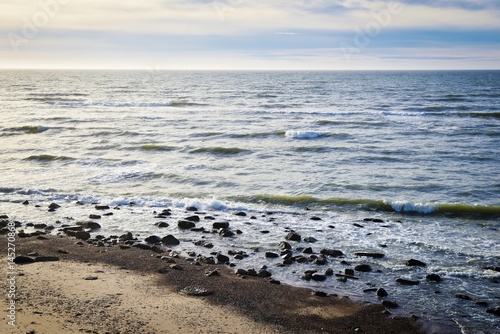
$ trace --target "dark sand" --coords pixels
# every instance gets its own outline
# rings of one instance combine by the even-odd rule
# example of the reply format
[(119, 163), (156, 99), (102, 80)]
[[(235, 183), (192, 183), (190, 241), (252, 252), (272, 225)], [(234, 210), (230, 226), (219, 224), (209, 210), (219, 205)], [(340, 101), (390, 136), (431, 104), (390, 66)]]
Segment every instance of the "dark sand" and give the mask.
[[(3, 292), (0, 304), (3, 313), (0, 333), (228, 333), (384, 333), (413, 334), (422, 333), (414, 319), (394, 317), (381, 305), (355, 303), (346, 298), (330, 296), (320, 297), (311, 295), (311, 290), (284, 285), (271, 284), (267, 278), (241, 278), (225, 265), (195, 265), (182, 257), (174, 260), (183, 270), (169, 268), (173, 264), (159, 258), (168, 254), (134, 248), (121, 249), (117, 246), (109, 247), (99, 247), (85, 243), (81, 245), (74, 244), (79, 240), (71, 237), (47, 236), (48, 240), (40, 240), (35, 237), (25, 238), (16, 238), (16, 255), (25, 255), (34, 252), (44, 256), (57, 256), (59, 261), (17, 265), (16, 328), (7, 324), (7, 297)], [(208, 289), (212, 294), (203, 297), (182, 295), (179, 290), (189, 286)], [(3, 235), (0, 247), (3, 263), (7, 263), (7, 240)], [(204, 273), (216, 268), (221, 275), (208, 277)], [(2, 292), (7, 290), (6, 280), (2, 279), (0, 285)], [(97, 278), (93, 280), (84, 279), (90, 277)]]

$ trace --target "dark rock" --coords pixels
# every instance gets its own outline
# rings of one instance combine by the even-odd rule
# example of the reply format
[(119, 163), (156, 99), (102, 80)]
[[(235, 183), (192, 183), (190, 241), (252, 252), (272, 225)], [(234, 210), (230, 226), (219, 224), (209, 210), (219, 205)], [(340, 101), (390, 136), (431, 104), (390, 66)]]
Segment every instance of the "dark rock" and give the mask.
[(303, 242), (313, 243), (317, 241), (318, 240), (313, 237), (307, 237), (303, 239), (305, 241)]
[(93, 230), (102, 228), (100, 227), (102, 226), (98, 223), (94, 222), (77, 222), (76, 224), (84, 228), (87, 228)]
[(408, 266), (416, 266), (425, 267), (426, 265), (427, 264), (423, 262), (418, 260), (412, 259), (411, 259), (406, 262), (407, 267)]
[[(69, 252), (65, 250), (60, 249), (60, 250), (57, 251), (57, 253), (62, 254), (69, 254)], [(78, 244), (77, 242), (76, 244)]]
[(280, 285), (281, 283), (280, 281), (273, 279), (271, 279), (270, 278), (269, 283), (277, 285)]
[(301, 236), (298, 234), (293, 232), (289, 232), (285, 238), (287, 240), (295, 241), (299, 241), (301, 240)]
[(165, 252), (165, 251), (161, 245), (153, 245), (152, 247), (151, 245), (151, 250), (156, 253), (160, 254)]
[(172, 235), (167, 235), (161, 239), (161, 242), (166, 245), (179, 245), (180, 243), (180, 241)]
[(83, 227), (81, 226), (66, 226), (62, 228), (62, 231), (66, 233), (70, 231), (74, 231), (74, 232), (78, 231), (82, 231), (83, 229)]
[(495, 271), (500, 272), (500, 266), (488, 266), (486, 267), (482, 268), (486, 270), (491, 270)]
[(216, 256), (216, 258), (218, 262), (218, 263), (222, 263), (222, 264), (226, 263), (230, 261), (229, 257), (220, 253), (219, 252)]
[(471, 300), (473, 299), (469, 296), (464, 294), (455, 294), (455, 297), (463, 300)]
[(47, 227), (47, 225), (43, 223), (39, 224), (34, 224), (33, 227), (37, 229), (43, 229)]
[(387, 308), (394, 309), (399, 307), (399, 305), (395, 302), (387, 300), (383, 300), (385, 301), (382, 301), (382, 305)]
[(89, 277), (85, 277), (84, 280), (98, 280), (98, 277), (96, 276), (87, 276)]
[(266, 258), (278, 258), (279, 256), (280, 255), (272, 252), (266, 252), (265, 255)]
[(122, 240), (128, 241), (133, 240), (134, 240), (134, 238), (131, 232), (127, 232), (127, 233), (120, 236), (119, 239)]
[(162, 238), (158, 237), (160, 236), (153, 235), (148, 237), (145, 240), (145, 242), (154, 244), (159, 243), (162, 241)]
[(23, 205), (29, 205), (29, 201), (28, 200), (24, 200), (26, 201), (22, 202)]
[(267, 234), (271, 232), (268, 230), (261, 230), (260, 233), (265, 234)]
[(19, 255), (21, 256), (19, 256), (15, 257), (13, 261), (16, 264), (28, 264), (36, 262), (34, 261), (36, 260), (30, 257), (26, 256)]
[(191, 211), (193, 212), (198, 211), (198, 208), (197, 208), (193, 206), (188, 206), (190, 207), (186, 207), (186, 211)]
[(213, 225), (213, 229), (225, 229), (229, 228), (229, 222), (214, 222)]
[(179, 291), (181, 292), (180, 293), (191, 296), (207, 296), (213, 294), (213, 291), (200, 287), (192, 286), (188, 286)]
[(311, 279), (315, 281), (322, 281), (326, 280), (326, 278), (327, 276), (322, 274), (314, 273), (313, 275), (312, 273)]
[(182, 229), (190, 229), (195, 227), (196, 226), (193, 222), (189, 221), (181, 220), (179, 221), (178, 222), (178, 227)]
[(134, 247), (145, 250), (149, 250), (151, 249), (151, 245), (146, 244), (142, 243), (135, 243), (131, 246)]
[(203, 227), (194, 227), (196, 228), (192, 228), (191, 231), (196, 232), (204, 232), (205, 230), (205, 228)]
[(235, 233), (229, 230), (221, 230), (219, 234), (223, 237), (231, 237), (235, 236)]
[(58, 261), (60, 260), (59, 257), (53, 256), (37, 256), (35, 259), (36, 262), (49, 262)]
[(325, 259), (323, 258), (316, 258), (313, 262), (314, 264), (319, 265), (325, 265), (327, 263)]
[(302, 252), (302, 253), (307, 254), (312, 254), (313, 252), (313, 251), (311, 247), (309, 247), (305, 248)]
[(169, 273), (168, 272), (168, 269), (166, 268), (160, 268), (159, 270), (158, 268), (158, 273), (165, 274)]
[(89, 217), (89, 219), (101, 219), (101, 216), (99, 215), (94, 214), (90, 214)]
[(54, 210), (60, 208), (61, 206), (55, 203), (51, 203), (49, 206), (49, 209), (53, 209)]
[(212, 216), (205, 216), (204, 219), (207, 220), (215, 220), (216, 218)]
[(344, 274), (347, 276), (354, 276), (355, 274), (354, 270), (349, 268), (347, 268), (344, 270)]
[(396, 278), (396, 282), (402, 285), (409, 285), (407, 286), (418, 285), (419, 283), (419, 281), (416, 281), (402, 278), (398, 278), (397, 280)]
[(384, 220), (376, 218), (372, 219), (372, 222), (377, 223), (383, 223), (384, 221)]
[(247, 275), (252, 276), (257, 276), (257, 274), (256, 270), (252, 268), (253, 269), (248, 269), (247, 271)]
[(184, 220), (194, 222), (198, 222), (200, 221), (200, 217), (196, 215), (192, 215), (194, 216), (191, 216), (184, 218)]
[(292, 248), (290, 244), (287, 242), (283, 241), (278, 244), (278, 248), (281, 250), (288, 250)]
[(492, 308), (488, 308), (486, 311), (487, 313), (492, 314), (498, 316), (500, 316), (500, 307), (496, 307)]
[(111, 208), (107, 205), (96, 205), (95, 208), (97, 210), (107, 210)]
[(329, 268), (325, 271), (325, 275), (330, 276), (331, 276), (335, 273), (334, 272), (331, 268)]
[(353, 226), (360, 228), (364, 228), (364, 226), (356, 223), (354, 223)]
[(328, 295), (328, 294), (322, 291), (312, 291), (311, 295), (319, 297), (327, 297)]
[(270, 272), (265, 269), (261, 269), (261, 271), (260, 269), (257, 275), (259, 277), (268, 278), (266, 277), (270, 277), (273, 275)]
[(86, 240), (90, 238), (90, 233), (85, 231), (78, 231), (76, 232), (75, 232), (74, 236), (78, 239), (82, 240)]
[(235, 272), (236, 276), (237, 275), (245, 276), (248, 275), (248, 271), (244, 269), (240, 269), (242, 268), (238, 269)]
[(243, 217), (248, 215), (244, 212), (243, 212), (239, 211), (241, 212), (236, 212), (235, 214), (236, 216), (240, 216)]
[(207, 277), (211, 277), (220, 276), (220, 274), (218, 270), (216, 269), (212, 270), (209, 270), (205, 272), (205, 274)]
[(321, 254), (330, 256), (335, 257), (340, 257), (344, 255), (342, 251), (338, 250), (328, 249), (322, 249), (320, 252)]
[(426, 275), (426, 277), (427, 282), (428, 281), (435, 282), (439, 282), (441, 281), (441, 277), (437, 274), (430, 274)]
[(370, 266), (366, 264), (362, 264), (357, 266), (353, 269), (356, 271), (363, 272), (371, 272), (372, 270), (371, 266)]
[(377, 253), (361, 252), (355, 252), (354, 255), (359, 256), (361, 256), (375, 258), (379, 259), (384, 257), (385, 255), (381, 253)]
[(165, 222), (159, 222), (154, 224), (156, 225), (156, 226), (160, 228), (164, 228), (169, 227), (169, 224)]
[(376, 292), (377, 296), (380, 296), (378, 297), (384, 298), (388, 296), (388, 295), (387, 291), (383, 288), (379, 288)]
[(317, 221), (321, 221), (322, 219), (320, 217), (314, 216), (310, 218), (310, 220)]

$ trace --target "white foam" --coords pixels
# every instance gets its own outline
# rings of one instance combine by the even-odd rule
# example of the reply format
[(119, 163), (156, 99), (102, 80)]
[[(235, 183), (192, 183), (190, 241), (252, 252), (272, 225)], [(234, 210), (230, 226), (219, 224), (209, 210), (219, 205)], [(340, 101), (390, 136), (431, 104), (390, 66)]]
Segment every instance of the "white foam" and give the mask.
[(285, 136), (290, 138), (297, 139), (311, 139), (318, 138), (325, 135), (323, 132), (313, 131), (303, 131), (289, 130), (285, 132)]
[(428, 214), (433, 212), (438, 208), (436, 207), (438, 206), (427, 203), (413, 203), (405, 201), (384, 201), (384, 203), (389, 205), (397, 212), (401, 213), (408, 212), (412, 212)]

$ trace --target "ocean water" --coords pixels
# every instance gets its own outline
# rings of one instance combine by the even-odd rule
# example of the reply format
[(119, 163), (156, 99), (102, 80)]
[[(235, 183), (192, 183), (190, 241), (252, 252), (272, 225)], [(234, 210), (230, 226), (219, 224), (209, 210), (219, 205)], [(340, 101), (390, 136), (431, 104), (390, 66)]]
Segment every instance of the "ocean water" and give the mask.
[[(185, 206), (195, 206), (220, 220), (230, 220), (232, 228), (244, 232), (228, 239), (209, 233), (202, 237), (224, 253), (231, 249), (245, 250), (250, 256), (234, 263), (241, 268), (268, 266), (274, 277), (286, 283), (322, 290), (370, 302), (380, 302), (369, 287), (384, 287), (402, 307), (392, 312), (413, 314), (434, 324), (431, 331), (466, 333), (498, 333), (499, 318), (485, 311), (500, 304), (500, 273), (494, 269), (500, 265), (500, 71), (312, 72), (120, 71), (0, 71), (0, 210), (21, 221), (54, 223), (56, 219), (85, 219), (94, 202), (121, 207), (101, 222), (103, 235), (132, 231), (142, 236), (174, 234), (183, 241), (177, 251), (211, 252), (194, 245), (200, 234), (177, 230), (174, 220), (186, 216)], [(341, 249), (345, 256), (320, 266), (309, 263), (280, 267), (281, 259), (265, 259), (265, 251), (277, 251), (277, 244), (285, 238), (288, 228), (318, 240), (313, 243), (300, 242), (293, 247)], [(375, 271), (360, 274), (360, 280), (343, 282), (330, 278), (324, 282), (305, 281), (300, 278), (306, 269), (344, 271), (343, 259), (351, 265), (370, 264)], [(166, 207), (174, 209), (168, 229), (157, 229), (152, 213)], [(20, 205), (25, 200), (42, 206), (53, 201), (66, 204), (58, 212), (48, 215), (45, 209)], [(407, 287), (394, 282), (399, 276), (419, 280), (419, 286)], [(354, 255), (359, 250), (386, 254), (381, 260)], [(427, 273), (438, 273), (444, 280), (438, 284), (424, 281)], [(427, 262), (427, 267), (409, 267), (404, 264), (412, 258)], [(371, 223), (363, 218), (380, 218), (384, 223)], [(247, 211), (248, 217), (234, 216), (234, 211)], [(457, 299), (456, 294), (468, 295), (472, 300)]]

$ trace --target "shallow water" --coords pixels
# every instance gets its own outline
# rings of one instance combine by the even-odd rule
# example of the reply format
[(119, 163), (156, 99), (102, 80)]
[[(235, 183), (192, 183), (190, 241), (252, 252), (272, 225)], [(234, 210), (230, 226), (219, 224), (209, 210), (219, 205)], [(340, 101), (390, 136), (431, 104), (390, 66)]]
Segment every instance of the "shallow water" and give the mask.
[[(404, 312), (435, 320), (443, 318), (466, 333), (494, 333), (499, 320), (474, 301), (486, 301), (490, 307), (499, 306), (498, 272), (483, 268), (499, 266), (500, 170), (499, 137), (500, 71), (426, 72), (187, 72), (135, 71), (1, 71), (0, 76), (0, 201), (4, 212), (21, 221), (41, 220), (54, 225), (55, 216), (47, 216), (45, 210), (20, 205), (24, 200), (45, 205), (53, 201), (67, 203), (59, 218), (85, 219), (92, 207), (75, 205), (76, 201), (122, 206), (102, 222), (102, 234), (119, 234), (130, 230), (142, 235), (180, 233), (184, 241), (179, 250), (207, 251), (191, 244), (201, 236), (193, 232), (179, 232), (174, 221), (186, 215), (182, 208), (191, 205), (219, 215), (218, 220), (230, 220), (232, 229), (244, 232), (230, 239), (207, 233), (202, 235), (220, 250), (243, 249), (251, 255), (237, 264), (243, 267), (269, 266), (277, 279), (292, 284), (311, 287), (378, 303), (375, 294), (362, 291), (372, 285), (386, 287)], [(333, 278), (322, 283), (300, 280), (304, 270), (311, 269), (312, 264), (295, 264), (293, 268), (275, 267), (280, 260), (264, 258), (265, 251), (277, 251), (277, 244), (284, 239), (287, 227), (319, 241), (302, 247), (341, 249), (351, 266), (367, 262), (375, 269), (357, 281), (338, 282)], [(166, 206), (177, 208), (169, 228), (158, 230), (152, 212)], [(400, 276), (421, 280), (418, 287), (402, 287), (393, 281)], [(384, 259), (370, 259), (354, 256), (355, 251), (384, 252)], [(444, 281), (438, 285), (425, 282), (426, 273), (439, 273)], [(427, 267), (409, 268), (405, 264), (411, 257), (428, 263)], [(346, 267), (333, 258), (328, 265), (337, 273)], [(455, 298), (456, 293), (471, 295), (472, 302)], [(367, 217), (382, 218), (384, 223), (364, 222)], [(232, 215), (240, 209), (248, 213), (248, 218)], [(135, 211), (151, 219), (136, 219)], [(311, 216), (321, 217), (322, 221), (310, 221)], [(209, 228), (211, 223), (203, 221), (202, 226)]]

